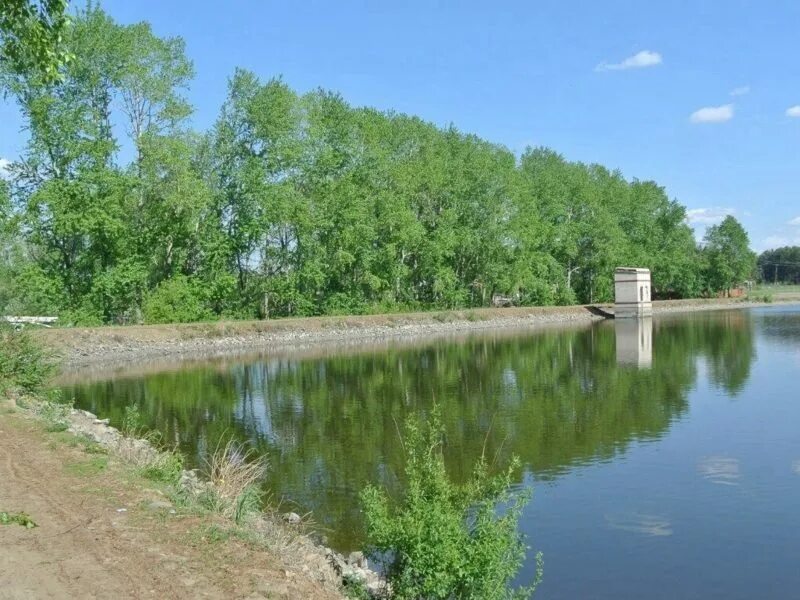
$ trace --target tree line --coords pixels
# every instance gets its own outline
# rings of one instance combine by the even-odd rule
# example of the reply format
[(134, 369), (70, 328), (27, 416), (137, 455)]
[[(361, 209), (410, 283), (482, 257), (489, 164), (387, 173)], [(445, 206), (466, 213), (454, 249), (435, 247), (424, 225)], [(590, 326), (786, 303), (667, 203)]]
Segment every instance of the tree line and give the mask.
[(601, 165), (572, 162), (547, 148), (529, 148), (520, 155), (451, 126), (441, 128), (414, 116), (351, 106), (339, 94), (320, 89), (300, 94), (278, 78), (263, 82), (252, 72), (239, 69), (229, 79), (227, 97), (213, 126), (201, 133), (190, 128), (192, 108), (186, 96), (194, 71), (181, 38), (158, 38), (147, 23), (120, 25), (95, 4), (77, 13), (62, 34), (67, 61), (59, 65), (58, 77), (5, 62), (0, 67), (0, 85), (21, 110), (29, 137), (24, 151), (0, 183), (0, 312), (56, 314), (69, 323), (155, 322), (375, 312), (489, 306), (498, 296), (518, 304), (568, 304), (613, 300), (613, 268), (624, 264), (651, 268), (654, 291), (662, 297), (689, 297), (724, 292), (752, 275), (756, 263), (745, 231), (733, 217), (710, 229), (704, 244), (697, 245), (682, 206), (654, 182), (627, 179)]
[(758, 268), (760, 279), (766, 283), (795, 284), (800, 284), (800, 246), (790, 246), (764, 251), (758, 258)]

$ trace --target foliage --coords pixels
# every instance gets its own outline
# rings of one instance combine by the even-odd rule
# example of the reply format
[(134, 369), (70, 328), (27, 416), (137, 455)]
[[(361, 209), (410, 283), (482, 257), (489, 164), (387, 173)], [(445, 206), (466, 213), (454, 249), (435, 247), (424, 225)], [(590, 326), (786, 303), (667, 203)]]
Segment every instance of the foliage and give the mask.
[(728, 216), (719, 224), (709, 228), (704, 239), (705, 244), (704, 252), (707, 256), (707, 282), (712, 290), (728, 292), (733, 288), (754, 276), (756, 261), (756, 255), (749, 249), (749, 239), (747, 233), (738, 221), (732, 216)]
[(17, 524), (26, 528), (27, 529), (31, 529), (37, 527), (37, 525), (27, 513), (21, 512), (17, 513), (2, 511), (0, 511), (0, 525)]
[(734, 274), (724, 273), (727, 255), (716, 242), (698, 250), (683, 207), (654, 182), (632, 180), (598, 165), (571, 162), (548, 148), (529, 148), (519, 158), (508, 149), (450, 127), (441, 128), (412, 116), (350, 106), (339, 94), (319, 89), (300, 95), (279, 78), (264, 82), (248, 70), (235, 70), (217, 120), (207, 132), (193, 133), (188, 126), (192, 108), (184, 95), (195, 72), (182, 39), (156, 37), (148, 23), (118, 24), (92, 3), (78, 13), (62, 37), (72, 59), (60, 68), (61, 81), (55, 86), (28, 70), (4, 72), (4, 83), (22, 113), (30, 137), (21, 158), (11, 166), (11, 186), (0, 182), (0, 309), (58, 315), (65, 324), (195, 321), (221, 317), (247, 318), (488, 307), (498, 295), (516, 304), (571, 304), (612, 300), (614, 267), (626, 264), (651, 268), (656, 297), (687, 297), (725, 289)]
[(71, 414), (73, 406), (72, 402), (62, 402), (60, 396), (56, 393), (48, 398), (42, 397), (35, 405), (35, 413), (42, 418), (45, 423), (45, 429), (49, 432), (59, 432), (67, 430), (70, 422), (69, 418)]
[(183, 469), (183, 457), (178, 451), (159, 451), (154, 458), (140, 469), (141, 475), (148, 479), (159, 482), (172, 483), (177, 483)]
[(210, 313), (206, 310), (200, 297), (198, 286), (191, 281), (184, 277), (178, 277), (162, 282), (145, 300), (143, 310), (145, 321), (149, 323), (177, 323), (198, 321), (209, 317)]
[(41, 390), (48, 379), (54, 372), (54, 362), (50, 353), (23, 331), (15, 331), (11, 328), (3, 324), (0, 328), (0, 393), (8, 388), (18, 388), (25, 392), (34, 393)]
[(516, 527), (527, 495), (512, 492), (512, 476), (519, 463), (515, 460), (501, 475), (491, 477), (484, 457), (479, 461), (470, 480), (464, 485), (455, 485), (448, 477), (443, 456), (444, 432), (438, 413), (434, 411), (429, 426), (421, 427), (412, 419), (407, 420), (405, 438), (407, 487), (400, 499), (393, 503), (385, 492), (369, 485), (362, 494), (368, 539), (377, 555), (387, 557), (387, 576), (396, 598), (437, 598), (492, 599), (531, 596), (534, 587), (512, 591), (508, 586), (525, 558), (526, 547)]
[(778, 284), (800, 284), (800, 246), (792, 246), (790, 247), (783, 247), (763, 252), (758, 258), (759, 279), (764, 282)]
[(66, 12), (69, 0), (3, 0), (0, 16), (0, 61), (5, 62), (14, 70), (34, 72), (45, 81), (58, 80), (58, 68), (69, 60), (69, 54), (62, 48), (62, 35), (69, 22)]

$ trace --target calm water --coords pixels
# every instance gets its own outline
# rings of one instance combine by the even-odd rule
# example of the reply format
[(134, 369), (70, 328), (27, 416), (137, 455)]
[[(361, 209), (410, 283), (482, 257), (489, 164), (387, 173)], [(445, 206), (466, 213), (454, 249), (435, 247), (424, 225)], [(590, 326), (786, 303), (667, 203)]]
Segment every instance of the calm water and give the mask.
[[(196, 462), (222, 436), (234, 435), (256, 446), (270, 460), (269, 488), (330, 529), (330, 544), (347, 551), (362, 543), (357, 493), (367, 481), (382, 481), (394, 489), (401, 485), (401, 452), (396, 426), (409, 414), (426, 416), (435, 400), (447, 421), (449, 470), (459, 479), (468, 474), (485, 441), (490, 455), (521, 457), (524, 468), (519, 484), (535, 488), (521, 525), (532, 547), (545, 553), (545, 578), (537, 598), (800, 598), (800, 307), (771, 307), (656, 318), (652, 322), (603, 322), (582, 328), (522, 333), (496, 332), (469, 338), (347, 354), (211, 363), (170, 372), (116, 377), (67, 389), (78, 405), (120, 423), (125, 405), (138, 404), (149, 426), (180, 446)], [(532, 559), (519, 578), (524, 584), (532, 575)]]

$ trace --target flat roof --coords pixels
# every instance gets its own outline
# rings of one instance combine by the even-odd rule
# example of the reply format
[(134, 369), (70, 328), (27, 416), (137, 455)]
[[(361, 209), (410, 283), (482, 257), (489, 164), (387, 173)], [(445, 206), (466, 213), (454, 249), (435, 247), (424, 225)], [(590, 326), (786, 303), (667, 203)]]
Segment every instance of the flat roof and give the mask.
[(624, 267), (617, 267), (614, 271), (618, 273), (620, 272), (627, 273), (648, 273), (651, 271), (646, 268)]

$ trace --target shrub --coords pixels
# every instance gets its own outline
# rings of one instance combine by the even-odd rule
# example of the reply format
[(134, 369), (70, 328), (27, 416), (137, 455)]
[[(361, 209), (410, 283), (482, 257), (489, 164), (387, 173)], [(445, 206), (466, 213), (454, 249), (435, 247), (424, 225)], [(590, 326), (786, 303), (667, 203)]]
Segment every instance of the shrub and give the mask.
[(144, 302), (143, 311), (146, 323), (178, 323), (202, 321), (211, 318), (211, 314), (204, 305), (202, 294), (197, 284), (184, 276), (178, 276), (160, 283), (156, 289), (148, 295)]
[(509, 586), (524, 559), (527, 548), (517, 528), (518, 520), (530, 494), (512, 494), (512, 474), (519, 464), (517, 459), (501, 475), (491, 476), (484, 458), (480, 459), (469, 482), (460, 486), (451, 482), (447, 475), (442, 452), (444, 435), (439, 415), (435, 412), (428, 427), (421, 427), (410, 418), (406, 425), (405, 453), (407, 486), (399, 501), (391, 502), (385, 492), (373, 486), (367, 487), (362, 494), (368, 539), (372, 556), (384, 560), (386, 574), (397, 599), (447, 599), (451, 598), (483, 600), (530, 597), (541, 576), (541, 554), (537, 555), (538, 571), (536, 580), (531, 587), (513, 590)]
[(10, 327), (3, 325), (0, 329), (0, 392), (10, 388), (18, 388), (31, 394), (40, 391), (48, 379), (53, 373), (55, 367), (52, 355), (45, 350), (24, 331), (15, 331)]

